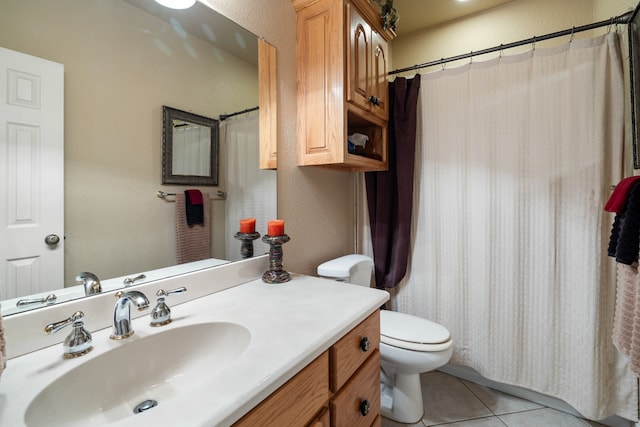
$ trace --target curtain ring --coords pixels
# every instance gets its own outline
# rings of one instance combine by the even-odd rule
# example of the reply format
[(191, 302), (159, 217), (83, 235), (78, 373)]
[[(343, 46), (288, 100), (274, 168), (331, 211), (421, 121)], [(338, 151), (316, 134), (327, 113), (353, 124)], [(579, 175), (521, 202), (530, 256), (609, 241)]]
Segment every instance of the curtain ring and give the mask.
[(444, 58), (441, 58), (440, 62), (442, 71), (446, 70), (445, 69), (445, 64), (446, 64), (444, 60)]
[(571, 30), (571, 33), (569, 43), (572, 43), (573, 42), (575, 33), (574, 34), (575, 28), (575, 26), (573, 26)]
[(536, 47), (537, 36), (534, 36), (532, 40), (532, 51), (535, 51)]
[(469, 64), (473, 64), (473, 51), (471, 51), (470, 54), (470, 60)]
[(503, 56), (503, 44), (500, 44), (499, 56), (500, 60)]

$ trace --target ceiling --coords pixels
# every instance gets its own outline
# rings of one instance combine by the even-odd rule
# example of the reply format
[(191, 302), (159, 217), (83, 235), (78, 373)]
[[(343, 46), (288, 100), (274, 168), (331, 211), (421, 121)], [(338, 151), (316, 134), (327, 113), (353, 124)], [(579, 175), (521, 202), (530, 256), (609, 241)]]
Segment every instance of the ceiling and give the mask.
[(449, 21), (459, 19), (515, 0), (468, 0), (464, 1), (456, 0), (394, 0), (394, 5), (398, 11), (400, 18), (397, 25), (397, 34), (401, 35), (405, 34)]

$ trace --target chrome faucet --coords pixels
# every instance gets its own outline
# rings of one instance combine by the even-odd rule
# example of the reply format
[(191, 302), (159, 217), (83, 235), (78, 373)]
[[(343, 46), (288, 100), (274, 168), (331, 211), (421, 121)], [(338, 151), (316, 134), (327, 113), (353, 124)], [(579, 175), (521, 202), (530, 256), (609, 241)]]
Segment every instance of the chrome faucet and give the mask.
[(126, 292), (120, 291), (115, 294), (116, 298), (118, 298), (114, 307), (112, 335), (109, 337), (112, 339), (118, 340), (127, 338), (134, 334), (134, 331), (131, 324), (131, 305), (134, 304), (139, 311), (143, 311), (149, 307), (149, 301), (145, 295), (139, 291), (132, 290)]
[(99, 279), (95, 274), (88, 272), (80, 272), (76, 278), (76, 281), (83, 284), (86, 296), (93, 295), (97, 294), (102, 292), (101, 284)]
[(80, 311), (76, 311), (70, 318), (47, 325), (44, 330), (46, 334), (50, 334), (55, 333), (67, 326), (72, 324), (72, 331), (66, 338), (63, 343), (64, 355), (65, 358), (73, 358), (81, 356), (92, 350), (92, 336), (84, 327), (84, 314)]

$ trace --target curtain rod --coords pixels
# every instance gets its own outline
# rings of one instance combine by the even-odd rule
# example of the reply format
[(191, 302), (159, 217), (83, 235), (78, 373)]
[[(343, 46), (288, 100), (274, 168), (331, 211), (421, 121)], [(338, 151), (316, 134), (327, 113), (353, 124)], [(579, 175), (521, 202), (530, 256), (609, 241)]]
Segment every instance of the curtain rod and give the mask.
[(388, 75), (392, 75), (415, 70), (432, 66), (441, 65), (446, 63), (469, 58), (479, 55), (496, 52), (506, 49), (536, 43), (536, 42), (573, 34), (609, 25), (628, 24), (634, 12), (627, 12), (625, 14), (602, 21), (569, 29), (527, 39), (477, 51), (473, 51), (468, 53), (441, 59), (396, 70), (389, 72)]
[(260, 106), (255, 106), (257, 107), (250, 108), (240, 111), (228, 114), (223, 114), (219, 116), (219, 120), (222, 121), (226, 120), (228, 118), (242, 114), (258, 110)]

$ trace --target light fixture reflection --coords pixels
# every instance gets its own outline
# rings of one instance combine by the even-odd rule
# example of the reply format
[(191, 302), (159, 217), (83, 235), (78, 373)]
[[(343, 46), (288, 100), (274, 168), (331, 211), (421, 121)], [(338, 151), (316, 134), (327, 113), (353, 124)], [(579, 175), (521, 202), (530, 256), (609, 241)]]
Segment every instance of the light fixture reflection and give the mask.
[(197, 0), (154, 0), (158, 3), (166, 7), (174, 9), (185, 9), (189, 8), (195, 4)]

